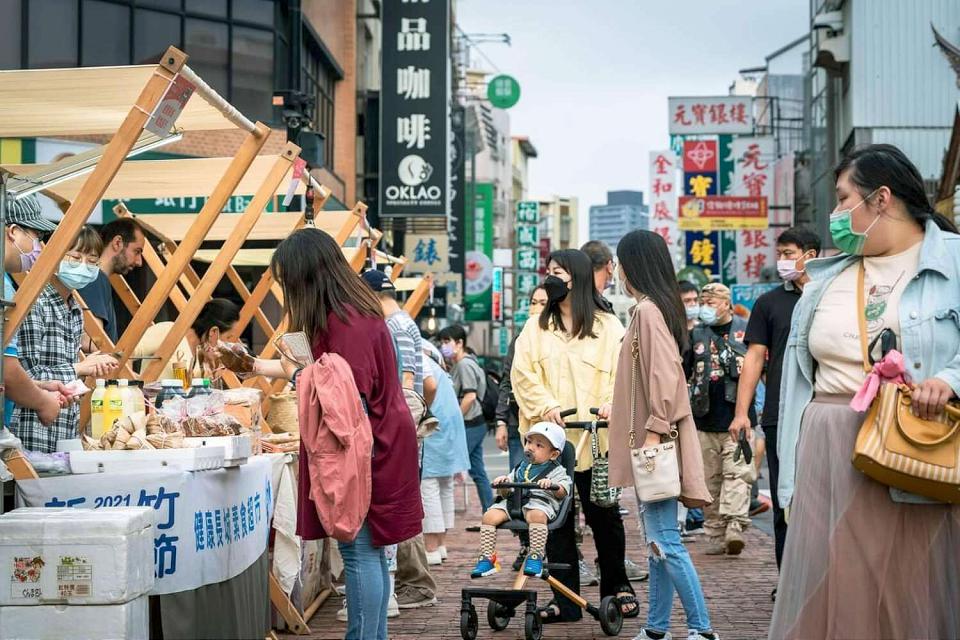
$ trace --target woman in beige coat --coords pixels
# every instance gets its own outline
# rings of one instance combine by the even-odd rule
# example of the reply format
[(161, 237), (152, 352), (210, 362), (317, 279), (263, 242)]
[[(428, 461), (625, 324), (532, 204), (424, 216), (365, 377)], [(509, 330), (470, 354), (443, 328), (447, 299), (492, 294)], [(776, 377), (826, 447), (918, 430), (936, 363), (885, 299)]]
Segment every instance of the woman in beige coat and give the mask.
[[(702, 506), (710, 502), (710, 495), (705, 484), (701, 451), (691, 410), (681, 363), (680, 348), (687, 340), (686, 319), (667, 246), (660, 235), (637, 229), (624, 237), (617, 246), (621, 282), (637, 302), (620, 352), (609, 429), (609, 471), (611, 486), (633, 486), (630, 449), (659, 445), (662, 439), (671, 439), (677, 442), (681, 479), (681, 501), (688, 507)], [(643, 640), (668, 638), (674, 589), (678, 593), (686, 615), (689, 629), (688, 640), (715, 640), (697, 572), (681, 540), (677, 522), (678, 498), (642, 504), (641, 510), (649, 548), (650, 598), (647, 621), (637, 638)]]

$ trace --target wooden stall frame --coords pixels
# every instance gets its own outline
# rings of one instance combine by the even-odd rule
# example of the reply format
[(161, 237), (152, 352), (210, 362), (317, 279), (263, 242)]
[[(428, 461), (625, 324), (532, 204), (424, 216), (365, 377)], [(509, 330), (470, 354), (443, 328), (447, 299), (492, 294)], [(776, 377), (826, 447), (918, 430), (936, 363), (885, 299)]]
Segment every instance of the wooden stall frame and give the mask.
[(429, 297), (431, 288), (433, 285), (434, 278), (433, 274), (426, 274), (408, 298), (403, 308), (411, 317), (415, 319), (423, 307)]

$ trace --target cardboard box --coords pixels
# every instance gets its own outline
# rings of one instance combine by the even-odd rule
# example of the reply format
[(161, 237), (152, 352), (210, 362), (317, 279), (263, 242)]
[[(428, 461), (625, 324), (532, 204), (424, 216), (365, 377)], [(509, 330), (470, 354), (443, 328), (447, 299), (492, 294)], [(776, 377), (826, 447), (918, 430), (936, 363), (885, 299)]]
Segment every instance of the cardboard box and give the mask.
[[(0, 516), (0, 606), (42, 605), (54, 603), (92, 605), (120, 604), (130, 601), (152, 590), (155, 581), (153, 551), (155, 510), (148, 507), (119, 507), (106, 509), (44, 508), (21, 508)], [(0, 632), (2, 638), (12, 637)]]
[(149, 615), (148, 596), (144, 595), (124, 604), (97, 606), (47, 605), (35, 606), (0, 606), (0, 638), (7, 640), (60, 640), (67, 638), (74, 640), (146, 640), (149, 636)]

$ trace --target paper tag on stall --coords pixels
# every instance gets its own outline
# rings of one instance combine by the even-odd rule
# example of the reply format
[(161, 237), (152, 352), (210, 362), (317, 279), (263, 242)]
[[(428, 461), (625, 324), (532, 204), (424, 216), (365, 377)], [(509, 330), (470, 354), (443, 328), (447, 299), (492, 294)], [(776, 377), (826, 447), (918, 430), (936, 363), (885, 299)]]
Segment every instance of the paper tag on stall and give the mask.
[(299, 182), (302, 178), (304, 174), (306, 166), (306, 161), (301, 158), (295, 158), (293, 165), (293, 174), (284, 198), (282, 203), (285, 207), (290, 205), (295, 194), (296, 189)]
[(163, 98), (159, 103), (147, 122), (144, 128), (162, 138), (170, 137), (173, 126), (192, 95), (196, 87), (182, 75), (178, 75), (168, 88)]

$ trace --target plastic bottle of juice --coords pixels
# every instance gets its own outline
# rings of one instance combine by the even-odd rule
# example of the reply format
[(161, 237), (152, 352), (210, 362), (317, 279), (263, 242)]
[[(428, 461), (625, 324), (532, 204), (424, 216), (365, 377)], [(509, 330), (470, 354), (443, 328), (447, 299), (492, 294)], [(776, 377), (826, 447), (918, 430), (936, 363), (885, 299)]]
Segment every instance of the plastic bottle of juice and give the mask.
[(143, 389), (143, 382), (139, 380), (133, 380), (128, 383), (133, 400), (133, 407), (134, 413), (147, 413), (145, 395)]
[(128, 379), (121, 379), (118, 381), (122, 407), (122, 413), (124, 417), (131, 416), (136, 410), (134, 406), (134, 399), (133, 388), (130, 387)]
[(114, 421), (123, 417), (123, 402), (119, 386), (117, 380), (109, 380), (107, 383), (103, 406), (103, 428), (106, 430), (112, 429)]
[(106, 392), (104, 379), (97, 379), (95, 388), (91, 396), (91, 434), (92, 438), (99, 440), (104, 431), (104, 397)]

